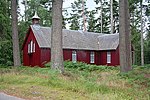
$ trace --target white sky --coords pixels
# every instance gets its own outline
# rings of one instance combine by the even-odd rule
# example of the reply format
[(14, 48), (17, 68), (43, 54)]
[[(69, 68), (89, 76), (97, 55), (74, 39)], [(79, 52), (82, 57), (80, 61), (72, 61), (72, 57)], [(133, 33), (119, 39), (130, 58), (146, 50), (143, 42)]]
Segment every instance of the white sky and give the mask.
[[(86, 3), (87, 7), (91, 10), (94, 9), (96, 5), (95, 4), (94, 0), (86, 0), (87, 2), (86, 1), (87, 5)], [(65, 2), (63, 4), (63, 8), (70, 7), (71, 7), (71, 3), (75, 2), (73, 1), (78, 1), (76, 0), (64, 0)]]
[[(87, 6), (88, 10), (92, 10), (95, 9), (96, 6), (99, 6), (95, 4), (94, 0), (86, 0), (86, 8)], [(64, 0), (63, 7), (64, 8), (66, 8), (71, 7), (71, 3), (72, 3), (77, 0)], [(24, 15), (24, 5), (20, 3), (24, 0), (19, 0), (19, 4), (21, 15)], [(71, 12), (71, 9), (68, 9), (68, 12)], [(145, 1), (143, 3), (146, 4), (145, 2), (147, 0), (143, 0)], [(67, 27), (69, 26), (68, 24)], [(33, 11), (33, 13), (34, 13), (34, 12)], [(97, 17), (98, 17), (98, 16), (97, 15)]]
[[(92, 10), (95, 9), (96, 5), (94, 1), (95, 0), (86, 0), (86, 8), (87, 6), (88, 10)], [(78, 1), (76, 0), (64, 0), (63, 4), (63, 8), (67, 8), (71, 7), (71, 3), (75, 2), (73, 1)], [(25, 9), (23, 4), (20, 3), (24, 0), (19, 0), (19, 4), (21, 15), (22, 17), (24, 15), (24, 11)], [(70, 25), (68, 23), (67, 25), (66, 23), (66, 27), (68, 30)], [(68, 13), (71, 12), (71, 9), (67, 9)], [(33, 11), (33, 13), (34, 13), (34, 12)]]
[[(87, 0), (87, 2), (86, 6), (87, 4), (86, 8), (87, 6), (89, 10), (93, 10), (94, 9), (96, 5), (94, 1), (95, 0)], [(71, 3), (72, 3), (77, 0), (64, 0), (63, 7), (64, 8), (66, 8), (71, 7)], [(21, 15), (25, 14), (24, 13), (24, 5), (20, 3), (24, 0), (19, 0), (19, 8), (20, 6)]]

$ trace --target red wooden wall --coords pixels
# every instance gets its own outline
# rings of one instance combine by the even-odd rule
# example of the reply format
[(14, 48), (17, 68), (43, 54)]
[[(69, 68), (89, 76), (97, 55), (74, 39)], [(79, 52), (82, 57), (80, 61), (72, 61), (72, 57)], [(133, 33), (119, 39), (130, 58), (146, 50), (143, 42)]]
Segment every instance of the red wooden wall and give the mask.
[[(35, 38), (31, 29), (30, 28), (31, 31), (28, 31), (31, 33), (28, 33), (23, 47), (23, 65), (26, 66), (37, 66), (35, 65), (41, 66), (40, 60), (41, 50), (39, 47), (37, 42)], [(32, 39), (35, 44), (35, 53), (29, 54), (28, 53), (28, 44)]]
[(72, 61), (72, 50), (68, 49), (64, 49), (66, 50), (63, 50), (64, 60)]
[[(24, 55), (24, 59), (23, 61), (25, 66), (35, 66), (37, 65), (43, 67), (45, 63), (50, 61), (50, 49), (42, 48), (41, 47), (41, 51), (39, 48), (39, 51), (35, 51), (37, 52), (30, 55), (26, 53), (22, 54)], [(95, 53), (95, 63), (93, 63), (91, 64), (102, 65), (114, 66), (119, 65), (119, 54), (118, 50), (114, 51), (116, 50), (112, 51), (111, 52), (111, 63), (107, 64), (107, 51), (103, 51), (99, 52), (100, 51), (94, 51)], [(82, 62), (89, 64), (90, 64), (90, 52), (92, 51), (84, 50), (76, 50), (77, 52), (77, 61)], [(69, 49), (65, 49), (64, 51), (63, 49), (64, 60), (67, 60), (72, 61), (72, 51), (74, 50)]]
[(41, 51), (41, 60), (40, 58), (41, 67), (43, 67), (45, 63), (49, 62), (51, 57), (50, 54), (50, 49), (46, 48), (42, 48)]
[[(90, 63), (90, 51), (82, 50), (77, 50), (77, 61), (81, 62)], [(64, 56), (65, 56), (65, 55), (64, 54)]]
[[(100, 58), (99, 56), (100, 60), (100, 65), (114, 66), (120, 65), (119, 61), (120, 63), (119, 58), (119, 48), (115, 49), (117, 50), (105, 51), (101, 51), (100, 54)], [(111, 63), (107, 63), (107, 52), (111, 52)]]

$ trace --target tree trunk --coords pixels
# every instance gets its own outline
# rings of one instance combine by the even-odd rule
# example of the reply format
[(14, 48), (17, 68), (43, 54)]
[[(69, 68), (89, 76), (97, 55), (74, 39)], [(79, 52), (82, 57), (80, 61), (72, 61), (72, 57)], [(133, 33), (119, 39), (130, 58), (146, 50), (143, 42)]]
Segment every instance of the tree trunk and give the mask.
[(131, 70), (132, 69), (131, 64), (132, 61), (131, 56), (131, 47), (130, 32), (131, 34), (130, 29), (130, 22), (129, 11), (128, 0), (119, 0), (119, 34), (120, 32), (119, 37), (119, 41), (120, 57), (120, 71), (123, 72), (127, 72)]
[(12, 22), (12, 32), (13, 46), (13, 56), (14, 66), (20, 66), (21, 64), (20, 59), (19, 44), (18, 33), (18, 29), (17, 22), (18, 24), (17, 13), (17, 0), (11, 0), (11, 8)]
[(51, 37), (51, 67), (52, 69), (56, 69), (60, 71), (62, 74), (64, 71), (63, 56), (62, 41), (62, 8), (63, 0), (53, 0), (52, 3), (52, 29), (51, 34), (52, 32)]
[(101, 16), (100, 14), (101, 18), (101, 23), (100, 21), (101, 25), (101, 33), (103, 33), (103, 13), (102, 15), (103, 9), (102, 0), (100, 1), (101, 3)]
[(142, 0), (140, 2), (140, 8), (141, 6), (140, 12), (141, 10), (141, 65), (144, 66), (144, 49), (143, 44), (144, 46), (143, 39), (143, 20), (142, 16), (143, 18), (142, 13)]
[(27, 0), (24, 0), (24, 4), (25, 8), (24, 12), (25, 14), (25, 23), (27, 20)]
[(114, 29), (113, 16), (113, 0), (110, 0), (111, 9), (110, 7), (111, 13), (111, 34), (113, 34), (115, 32), (113, 31)]
[(84, 0), (82, 0), (82, 11), (83, 23), (83, 31), (87, 31), (86, 28), (86, 17), (84, 13), (85, 13), (84, 10), (85, 10), (84, 5), (85, 7), (84, 2)]

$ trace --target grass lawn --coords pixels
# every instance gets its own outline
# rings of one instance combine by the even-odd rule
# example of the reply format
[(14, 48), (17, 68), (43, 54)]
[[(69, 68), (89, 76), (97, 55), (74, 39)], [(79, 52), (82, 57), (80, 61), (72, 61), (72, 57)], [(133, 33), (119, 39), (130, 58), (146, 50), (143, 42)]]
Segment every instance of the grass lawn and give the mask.
[(66, 71), (63, 75), (56, 71), (54, 71), (49, 68), (43, 68), (33, 67), (35, 68), (25, 67), (13, 68), (9, 67), (5, 68), (4, 67), (0, 67), (0, 92), (4, 92), (4, 93), (20, 97), (29, 100), (150, 100), (150, 67), (140, 67), (138, 66), (134, 67), (133, 71), (130, 72), (125, 74), (120, 74), (119, 69), (120, 68), (100, 66), (88, 65), (92, 69), (92, 66), (96, 67), (94, 70), (87, 70), (83, 66), (79, 64), (80, 68), (66, 67), (65, 70)]

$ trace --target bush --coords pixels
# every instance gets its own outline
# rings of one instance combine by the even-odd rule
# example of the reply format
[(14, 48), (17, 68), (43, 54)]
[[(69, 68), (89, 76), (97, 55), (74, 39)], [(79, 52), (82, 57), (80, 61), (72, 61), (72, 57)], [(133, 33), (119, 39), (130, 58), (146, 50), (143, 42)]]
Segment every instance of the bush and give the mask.
[(13, 59), (12, 46), (12, 42), (10, 41), (0, 41), (0, 66), (9, 66), (13, 65)]
[(150, 68), (150, 64), (148, 64), (143, 67), (147, 68)]
[[(64, 67), (67, 69), (74, 69), (82, 71), (94, 71), (97, 70), (102, 71), (106, 70), (104, 71), (117, 69), (116, 67), (104, 66), (100, 66), (87, 64), (82, 62), (76, 62), (76, 63), (69, 61), (65, 61), (64, 63)], [(49, 62), (45, 64), (46, 67), (50, 67), (50, 62)]]

